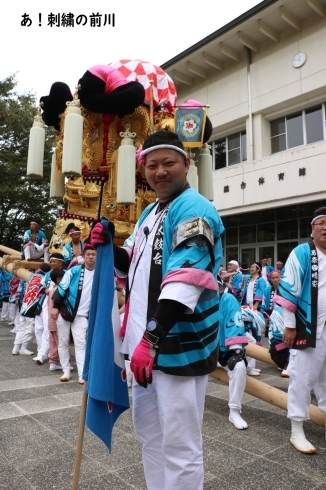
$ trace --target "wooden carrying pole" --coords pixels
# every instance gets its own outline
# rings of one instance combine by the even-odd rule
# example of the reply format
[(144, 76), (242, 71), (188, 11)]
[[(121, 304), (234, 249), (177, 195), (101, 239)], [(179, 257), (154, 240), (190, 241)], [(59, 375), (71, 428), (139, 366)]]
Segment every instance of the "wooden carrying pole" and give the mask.
[(21, 257), (21, 252), (19, 252), (15, 250), (5, 246), (1, 245), (0, 246), (0, 251), (1, 251), (6, 254), (10, 255), (14, 255), (19, 257), (20, 259)]
[(246, 347), (246, 355), (255, 359), (277, 367), (277, 366), (271, 358), (270, 354), (268, 349), (261, 346), (255, 344), (249, 343)]
[[(29, 281), (31, 274), (32, 273), (28, 270), (23, 268), (19, 268), (15, 270), (15, 275), (21, 279), (25, 281)], [(13, 263), (8, 264), (6, 271), (13, 273)], [(0, 268), (2, 268), (2, 264), (3, 260), (4, 259), (0, 258)]]
[[(285, 410), (287, 409), (287, 394), (282, 391), (267, 384), (247, 376), (245, 391), (247, 393), (266, 402)], [(317, 425), (325, 428), (325, 415), (319, 408), (313, 405), (310, 405), (310, 420)], [(227, 384), (228, 384), (229, 380), (227, 372), (222, 368), (218, 368), (209, 375)]]

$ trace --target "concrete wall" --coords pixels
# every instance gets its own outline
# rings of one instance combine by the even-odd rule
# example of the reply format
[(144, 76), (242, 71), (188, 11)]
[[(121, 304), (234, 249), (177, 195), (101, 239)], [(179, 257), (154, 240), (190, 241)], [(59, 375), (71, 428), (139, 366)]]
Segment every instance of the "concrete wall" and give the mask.
[[(239, 63), (232, 62), (225, 65), (224, 70), (211, 76), (208, 80), (204, 80), (194, 87), (184, 89), (179, 96), (180, 101), (190, 98), (195, 98), (206, 104), (210, 104), (209, 114), (214, 128), (212, 140), (246, 129), (247, 137), (248, 161), (243, 163), (213, 172), (215, 205), (224, 215), (326, 198), (326, 141), (321, 142), (271, 155), (270, 121), (277, 118), (326, 101), (326, 20), (313, 15), (302, 22), (302, 32), (289, 28), (281, 33), (280, 43), (276, 43), (270, 40), (260, 44), (259, 52), (252, 54), (252, 61), (250, 69), (251, 87), (253, 146), (253, 158), (249, 148), (249, 113), (246, 53), (243, 53)], [(300, 68), (293, 68), (292, 58), (299, 52), (304, 52), (307, 57), (306, 63)], [(306, 168), (306, 176), (299, 177), (299, 170), (302, 166)], [(265, 180), (264, 185), (258, 185), (258, 180), (262, 176)], [(284, 173), (284, 180), (279, 182), (278, 173)], [(240, 187), (241, 182), (246, 182), (246, 188), (242, 191)], [(223, 192), (224, 186), (229, 186), (230, 190), (227, 194)]]
[[(253, 211), (260, 209), (277, 207), (294, 203), (306, 202), (326, 198), (326, 140), (308, 145), (278, 153), (255, 161), (239, 164), (213, 172), (214, 192), (215, 199), (214, 204), (223, 215), (235, 214), (241, 207), (241, 212)], [(306, 176), (299, 176), (299, 168), (306, 168)], [(284, 173), (284, 180), (279, 180), (278, 174)], [(241, 182), (246, 182), (245, 190), (241, 189)], [(229, 186), (229, 192), (224, 193), (224, 186)], [(264, 178), (264, 184), (259, 185), (258, 180)]]

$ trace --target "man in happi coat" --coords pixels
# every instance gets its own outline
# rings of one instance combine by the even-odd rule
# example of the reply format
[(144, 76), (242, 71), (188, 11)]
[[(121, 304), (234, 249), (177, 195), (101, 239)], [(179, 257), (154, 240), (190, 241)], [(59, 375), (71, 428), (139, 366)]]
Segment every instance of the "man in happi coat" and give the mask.
[(219, 287), (220, 298), (219, 313), (220, 343), (219, 341), (219, 364), (228, 372), (229, 382), (229, 421), (239, 430), (247, 429), (248, 425), (241, 415), (242, 402), (246, 383), (246, 370), (247, 362), (245, 354), (245, 347), (248, 343), (241, 311), (239, 303), (233, 295), (225, 292), (223, 280), (218, 274), (217, 280)]
[[(203, 454), (201, 430), (208, 374), (216, 369), (218, 354), (218, 301), (216, 278), (222, 258), (221, 235), (224, 229), (218, 213), (211, 203), (189, 186), (187, 179), (190, 161), (177, 135), (168, 131), (160, 131), (146, 138), (139, 156), (148, 184), (157, 193), (158, 200), (146, 208), (136, 225), (133, 235), (125, 242), (124, 248), (114, 247), (114, 260), (117, 273), (128, 277), (126, 310), (124, 319), (126, 328), (122, 349), (131, 358), (131, 369), (134, 375), (133, 392), (133, 419), (137, 438), (143, 442), (143, 463), (148, 490), (199, 490), (203, 488)], [(91, 243), (103, 243), (104, 237), (101, 225), (97, 224), (91, 232)]]
[(291, 443), (299, 452), (307, 454), (317, 453), (317, 449), (306, 439), (303, 427), (303, 421), (309, 419), (310, 393), (318, 381), (318, 407), (326, 413), (326, 330), (325, 326), (326, 316), (326, 207), (321, 207), (315, 211), (311, 222), (312, 230), (311, 236), (313, 240), (309, 243), (299, 245), (292, 251), (286, 263), (284, 274), (279, 285), (280, 294), (274, 297), (274, 301), (281, 305), (285, 325), (283, 340), (290, 350), (290, 359), (288, 369), (290, 380), (288, 392), (288, 417), (291, 421)]

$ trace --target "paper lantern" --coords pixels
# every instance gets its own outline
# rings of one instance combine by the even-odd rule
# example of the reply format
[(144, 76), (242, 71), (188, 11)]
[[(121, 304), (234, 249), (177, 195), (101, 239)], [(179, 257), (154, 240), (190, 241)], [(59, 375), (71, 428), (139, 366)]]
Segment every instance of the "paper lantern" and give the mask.
[(118, 150), (117, 188), (117, 203), (121, 203), (131, 205), (135, 204), (135, 181), (136, 159), (136, 149), (133, 140), (137, 134), (128, 132), (119, 133), (122, 138), (121, 145)]
[(56, 199), (60, 199), (64, 196), (65, 188), (64, 183), (65, 185), (65, 180), (64, 176), (60, 173), (58, 171), (56, 165), (56, 150), (54, 150), (54, 152), (52, 156), (51, 173), (50, 184), (50, 193), (49, 197), (52, 198)]
[(82, 175), (82, 151), (83, 129), (83, 118), (81, 113), (79, 100), (75, 100), (66, 103), (69, 108), (69, 113), (65, 116), (64, 129), (62, 164), (62, 173), (67, 176), (71, 176)]
[(27, 177), (34, 178), (43, 178), (43, 163), (44, 155), (45, 135), (44, 124), (41, 116), (39, 115), (35, 116), (33, 126), (30, 131), (29, 144), (28, 150), (27, 171)]

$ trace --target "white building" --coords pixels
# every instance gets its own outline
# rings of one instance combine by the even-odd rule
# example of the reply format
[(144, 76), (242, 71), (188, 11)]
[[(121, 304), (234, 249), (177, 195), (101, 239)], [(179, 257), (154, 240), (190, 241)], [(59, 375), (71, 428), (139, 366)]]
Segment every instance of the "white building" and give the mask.
[(278, 258), (286, 259), (291, 248), (309, 239), (312, 212), (321, 205), (326, 205), (326, 130), (325, 126), (326, 100), (326, 0), (266, 0), (161, 66), (176, 82), (179, 103), (193, 98), (211, 106), (208, 113), (214, 128), (211, 140), (213, 159), (214, 203), (221, 215), (226, 229), (224, 247), (225, 261), (234, 258), (245, 264), (267, 254), (274, 265)]

